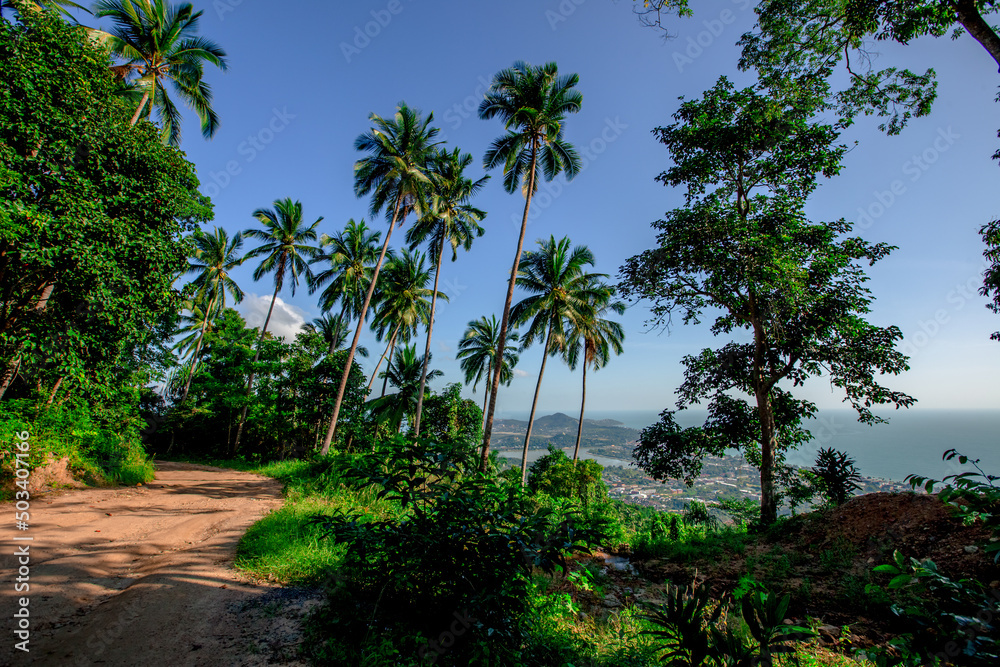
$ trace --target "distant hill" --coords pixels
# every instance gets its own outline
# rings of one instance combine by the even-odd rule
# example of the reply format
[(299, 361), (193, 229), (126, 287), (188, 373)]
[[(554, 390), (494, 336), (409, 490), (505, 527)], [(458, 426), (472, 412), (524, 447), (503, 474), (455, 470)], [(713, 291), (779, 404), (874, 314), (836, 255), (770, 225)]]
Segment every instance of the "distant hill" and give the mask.
[[(531, 448), (547, 448), (550, 444), (559, 447), (572, 446), (575, 442), (579, 420), (562, 413), (556, 413), (536, 418), (533, 426)], [(609, 419), (591, 420), (585, 418), (580, 446), (588, 448), (606, 447), (623, 448), (627, 443), (637, 440), (639, 436), (639, 431), (627, 427), (621, 422)], [(495, 420), (494, 427), (493, 448), (504, 449), (522, 445), (527, 426), (527, 421), (509, 419)]]

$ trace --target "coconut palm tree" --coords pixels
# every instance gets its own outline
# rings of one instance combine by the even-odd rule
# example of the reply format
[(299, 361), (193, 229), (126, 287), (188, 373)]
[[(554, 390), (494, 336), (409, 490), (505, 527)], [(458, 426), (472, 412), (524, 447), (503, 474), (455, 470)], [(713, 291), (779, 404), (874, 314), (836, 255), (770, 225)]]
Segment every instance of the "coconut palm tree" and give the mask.
[(613, 300), (614, 290), (610, 286), (600, 285), (592, 295), (593, 301), (589, 303), (586, 314), (571, 323), (565, 348), (565, 357), (570, 369), (575, 369), (578, 362), (582, 362), (583, 370), (581, 407), (573, 459), (574, 467), (578, 458), (582, 434), (586, 396), (587, 367), (591, 366), (596, 371), (608, 363), (612, 352), (619, 356), (623, 351), (624, 331), (620, 323), (605, 318), (611, 312), (623, 315), (626, 308), (625, 303), (619, 300)]
[(427, 214), (413, 225), (408, 231), (406, 239), (412, 249), (426, 241), (436, 256), (434, 286), (426, 339), (424, 357), (425, 362), (414, 420), (414, 434), (419, 437), (424, 390), (426, 383), (426, 365), (429, 361), (431, 341), (436, 310), (436, 302), (445, 246), (450, 246), (452, 253), (452, 261), (457, 260), (457, 251), (459, 247), (470, 250), (474, 238), (482, 236), (485, 230), (478, 224), (487, 216), (485, 212), (472, 206), (469, 202), (489, 180), (489, 175), (474, 181), (464, 175), (464, 171), (473, 161), (472, 156), (455, 148), (452, 152), (440, 151), (434, 163), (435, 184), (432, 190)]
[[(326, 314), (302, 326), (304, 330), (319, 334), (328, 345), (327, 356), (331, 355), (345, 344), (349, 328), (349, 321), (341, 315), (334, 315)], [(367, 347), (358, 347), (357, 354), (363, 357), (367, 357), (369, 353)]]
[(113, 26), (106, 41), (114, 53), (126, 61), (114, 69), (124, 79), (131, 82), (142, 95), (132, 120), (133, 126), (144, 116), (149, 118), (153, 107), (157, 110), (165, 142), (177, 147), (181, 138), (180, 112), (169, 95), (166, 83), (170, 82), (174, 91), (199, 115), (203, 137), (211, 138), (217, 130), (220, 121), (212, 106), (211, 88), (203, 81), (204, 63), (210, 63), (223, 71), (227, 69), (226, 52), (212, 41), (197, 35), (198, 25), (203, 12), (195, 12), (190, 2), (172, 6), (162, 0), (98, 0), (95, 6), (95, 16), (111, 18)]
[[(397, 432), (401, 429), (403, 419), (408, 416), (412, 417), (415, 412), (420, 386), (420, 379), (425, 365), (423, 357), (417, 357), (415, 345), (407, 345), (396, 351), (393, 361), (384, 374), (389, 384), (397, 389), (396, 393), (381, 397), (370, 402), (372, 413), (379, 421), (389, 421), (393, 423)], [(426, 377), (433, 379), (442, 375), (441, 370), (430, 370)]]
[[(486, 404), (489, 399), (493, 368), (499, 347), (499, 323), (494, 314), (488, 318), (484, 316), (477, 320), (470, 321), (458, 346), (459, 350), (456, 356), (465, 375), (465, 384), (471, 383), (474, 393), (480, 380), (485, 379), (485, 390), (483, 414), (484, 425), (486, 418)], [(514, 347), (507, 347), (503, 353), (503, 363), (501, 367), (501, 383), (508, 387), (514, 376), (514, 369), (519, 359)], [(519, 336), (517, 332), (510, 331), (507, 338), (510, 343), (517, 343)]]
[(220, 227), (216, 227), (211, 235), (198, 231), (193, 236), (195, 247), (193, 256), (185, 273), (197, 275), (191, 284), (196, 294), (191, 310), (193, 314), (195, 306), (200, 309), (201, 330), (198, 336), (187, 377), (180, 401), (182, 405), (186, 400), (195, 368), (203, 343), (205, 333), (210, 323), (226, 306), (226, 293), (231, 294), (235, 303), (240, 303), (245, 295), (230, 275), (231, 271), (241, 265), (245, 259), (240, 253), (243, 243), (243, 237), (239, 232), (230, 239), (227, 232)]
[[(315, 274), (310, 287), (310, 293), (327, 284), (320, 296), (320, 307), (324, 312), (334, 310), (339, 301), (340, 307), (340, 317), (346, 322), (360, 317), (360, 313), (378, 256), (381, 232), (370, 230), (363, 219), (359, 224), (350, 218), (344, 230), (331, 237), (325, 234), (320, 237), (320, 247), (324, 249), (316, 258), (316, 263), (327, 262), (330, 266)], [(391, 249), (386, 255), (391, 257)]]
[(374, 381), (382, 360), (388, 355), (391, 368), (392, 352), (398, 342), (408, 342), (417, 332), (419, 326), (429, 324), (431, 305), (437, 296), (436, 291), (428, 288), (430, 281), (430, 271), (426, 264), (426, 255), (404, 249), (400, 255), (387, 263), (383, 277), (377, 288), (379, 306), (372, 321), (372, 327), (381, 341), (388, 333), (389, 345), (373, 372), (369, 388)]
[(258, 339), (247, 385), (246, 402), (242, 409), (236, 436), (232, 449), (233, 454), (239, 447), (253, 385), (255, 370), (264, 337), (273, 312), (274, 305), (278, 294), (288, 279), (293, 296), (298, 284), (300, 275), (304, 275), (307, 281), (312, 279), (309, 264), (319, 252), (319, 248), (310, 244), (317, 240), (316, 228), (323, 219), (319, 218), (307, 228), (303, 220), (302, 204), (289, 198), (274, 201), (272, 209), (258, 209), (252, 215), (263, 225), (263, 229), (253, 228), (243, 231), (244, 236), (262, 241), (262, 245), (248, 252), (245, 259), (263, 256), (263, 260), (254, 272), (253, 277), (255, 282), (272, 272), (275, 287), (270, 305)]
[[(573, 89), (578, 83), (578, 75), (559, 76), (555, 62), (536, 67), (523, 62), (516, 62), (513, 67), (497, 73), (478, 110), (480, 118), (487, 119), (498, 117), (503, 121), (506, 134), (496, 139), (485, 154), (484, 165), (488, 170), (502, 164), (504, 168), (504, 187), (511, 194), (520, 188), (525, 200), (519, 237), (501, 320), (498, 349), (501, 357), (505, 349), (515, 282), (518, 272), (532, 197), (538, 188), (538, 166), (547, 181), (562, 173), (571, 179), (579, 170), (581, 162), (575, 150), (563, 137), (565, 114), (579, 112), (582, 102), (582, 95)], [(486, 471), (493, 420), (500, 381), (500, 366), (494, 368), (481, 456), (481, 469)]]
[(431, 185), (429, 162), (435, 152), (437, 144), (434, 139), (440, 131), (430, 126), (433, 114), (423, 119), (419, 111), (400, 103), (396, 113), (392, 119), (384, 119), (374, 114), (370, 116), (373, 126), (369, 131), (359, 136), (354, 147), (368, 155), (355, 163), (355, 192), (359, 197), (371, 194), (370, 213), (374, 216), (384, 211), (389, 221), (389, 227), (359, 314), (359, 321), (337, 392), (333, 413), (321, 450), (323, 456), (328, 452), (334, 435), (352, 363), (378, 277), (395, 224), (404, 222), (408, 212), (414, 212), (418, 218), (424, 216), (428, 191)]
[(539, 250), (527, 252), (517, 278), (517, 286), (531, 294), (512, 307), (511, 320), (518, 325), (528, 324), (527, 331), (522, 335), (521, 350), (525, 349), (538, 340), (544, 340), (542, 360), (526, 431), (522, 457), (522, 485), (526, 481), (527, 467), (527, 455), (539, 393), (548, 357), (565, 351), (568, 330), (574, 323), (592, 316), (592, 304), (598, 301), (604, 289), (600, 282), (607, 274), (584, 273), (584, 267), (595, 264), (593, 254), (586, 246), (571, 247), (570, 239), (566, 237), (557, 242), (551, 235), (548, 241), (538, 241)]

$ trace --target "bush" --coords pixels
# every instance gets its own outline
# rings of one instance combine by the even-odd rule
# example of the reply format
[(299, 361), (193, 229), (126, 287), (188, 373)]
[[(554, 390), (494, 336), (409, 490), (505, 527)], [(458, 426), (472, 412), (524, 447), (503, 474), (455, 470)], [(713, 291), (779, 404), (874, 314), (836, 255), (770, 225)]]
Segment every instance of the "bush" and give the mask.
[(819, 451), (812, 469), (818, 493), (823, 497), (827, 505), (836, 506), (843, 504), (856, 490), (860, 489), (861, 476), (855, 465), (855, 460), (849, 457), (846, 453), (838, 451), (832, 448), (824, 448)]
[(350, 546), (334, 586), (329, 590), (329, 604), (313, 619), (313, 654), (321, 661), (358, 665), (360, 644), (370, 645), (376, 637), (390, 637), (396, 653), (443, 660), (443, 664), (510, 664), (515, 661), (526, 632), (532, 568), (553, 572), (570, 553), (585, 551), (599, 537), (577, 526), (572, 512), (561, 518), (552, 508), (536, 508), (519, 486), (477, 473), (475, 450), (459, 448), (443, 449), (440, 444), (421, 441), (404, 445), (376, 471), (358, 469), (349, 475), (357, 487), (374, 483), (381, 489), (378, 496), (398, 501), (407, 514), (398, 519), (372, 520), (357, 513), (343, 512), (315, 518), (327, 538)]
[(544, 493), (555, 498), (568, 498), (586, 505), (595, 500), (603, 500), (607, 498), (607, 488), (602, 479), (603, 466), (592, 460), (578, 460), (575, 465), (564, 452), (550, 445), (548, 454), (535, 461), (529, 469), (528, 488), (534, 493)]

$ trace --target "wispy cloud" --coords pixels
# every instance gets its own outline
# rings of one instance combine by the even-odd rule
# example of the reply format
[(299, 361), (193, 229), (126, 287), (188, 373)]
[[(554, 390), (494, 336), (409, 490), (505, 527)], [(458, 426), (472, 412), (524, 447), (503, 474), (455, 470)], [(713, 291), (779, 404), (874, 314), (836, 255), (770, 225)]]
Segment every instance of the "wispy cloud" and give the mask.
[[(273, 311), (268, 326), (268, 331), (274, 335), (283, 338), (287, 341), (292, 341), (305, 323), (305, 311), (293, 305), (286, 303), (279, 296), (275, 301)], [(270, 296), (261, 296), (254, 294), (248, 294), (240, 306), (240, 311), (249, 327), (262, 327), (272, 300)]]

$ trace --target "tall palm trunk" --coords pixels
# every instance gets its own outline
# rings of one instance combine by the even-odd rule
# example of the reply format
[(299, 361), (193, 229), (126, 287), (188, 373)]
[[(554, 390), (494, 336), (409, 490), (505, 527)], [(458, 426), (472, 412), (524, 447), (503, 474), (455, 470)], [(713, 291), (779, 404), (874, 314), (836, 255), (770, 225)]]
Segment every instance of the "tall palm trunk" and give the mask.
[(582, 437), (582, 433), (586, 396), (586, 377), (588, 361), (585, 354), (583, 366), (583, 373), (582, 394), (581, 407), (579, 419), (578, 428), (573, 458), (573, 465), (575, 466), (577, 461)]
[(490, 398), (483, 438), (480, 467), (481, 471), (486, 472), (490, 442), (503, 362), (503, 355), (506, 342), (510, 313), (515, 285), (526, 231), (526, 227), (535, 183), (537, 161), (538, 141), (537, 136), (533, 141), (526, 196), (517, 248), (513, 264), (503, 311), (496, 355), (498, 362), (493, 370), (493, 376), (490, 392)]
[(387, 367), (383, 380), (383, 385), (380, 393), (380, 397), (385, 397), (387, 390), (387, 386), (389, 374), (393, 366), (393, 359), (396, 348), (396, 339), (394, 338), (390, 345)]
[(397, 197), (391, 223), (372, 276), (360, 314), (359, 320), (339, 386), (332, 417), (320, 452), (322, 456), (328, 453), (336, 428), (347, 383), (367, 313), (381, 267), (388, 248), (392, 232), (398, 219), (403, 196), (401, 191)]
[(136, 125), (147, 102), (150, 96), (148, 92), (146, 92), (141, 100), (139, 105), (134, 114), (130, 122), (131, 126), (135, 126)]
[[(401, 324), (397, 324), (383, 353), (378, 361), (366, 388), (366, 394), (371, 390), (382, 362), (390, 354), (395, 344), (396, 338)], [(391, 364), (391, 355), (390, 357), (390, 366)]]
[(442, 233), (437, 266), (435, 273), (434, 290), (432, 297), (431, 310), (427, 333), (420, 385), (414, 423), (415, 436), (419, 438), (420, 432), (420, 424), (424, 394), (428, 370), (430, 355), (431, 340), (434, 322), (438, 292), (438, 287), (444, 252), (445, 233)]
[[(489, 384), (487, 382), (485, 389), (484, 403), (483, 412), (483, 417), (482, 428), (485, 429), (486, 424), (487, 410), (487, 406), (490, 394), (489, 388)], [(488, 371), (486, 377), (490, 379), (492, 372), (492, 364), (491, 361), (488, 365)]]
[(249, 405), (255, 374), (255, 368), (258, 361), (262, 344), (273, 310), (277, 295), (280, 289), (280, 285), (276, 283), (275, 290), (273, 294), (271, 303), (257, 343), (256, 349), (250, 370), (246, 393), (246, 403), (242, 409), (235, 439), (230, 453), (235, 454), (239, 447)]
[(215, 296), (213, 296), (206, 311), (201, 330), (194, 354), (192, 358), (192, 362), (182, 394), (180, 405), (184, 404), (188, 395), (190, 386), (202, 347), (208, 323), (208, 315), (214, 307), (215, 300)]
[(548, 356), (553, 331), (554, 317), (550, 317), (550, 322), (543, 351), (543, 357), (537, 382), (530, 413), (523, 447), (521, 468), (522, 480), (522, 486), (526, 485), (527, 465), (527, 457), (530, 440), (532, 432), (534, 418), (541, 385)]
[(63, 382), (64, 377), (59, 377), (52, 390), (46, 403), (46, 406), (51, 406), (60, 387)]

